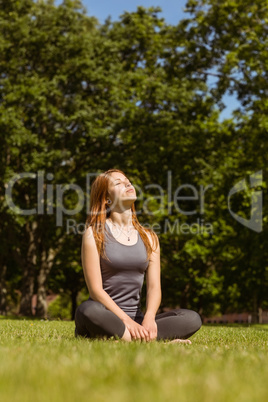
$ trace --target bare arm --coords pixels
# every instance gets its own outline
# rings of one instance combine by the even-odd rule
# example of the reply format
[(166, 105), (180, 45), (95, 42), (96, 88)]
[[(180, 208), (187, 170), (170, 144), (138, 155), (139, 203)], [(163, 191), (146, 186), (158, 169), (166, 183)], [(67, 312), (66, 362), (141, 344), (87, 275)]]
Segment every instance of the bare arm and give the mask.
[(160, 251), (159, 240), (157, 239), (158, 243), (156, 251), (152, 252), (146, 274), (147, 295), (146, 296), (146, 312), (142, 324), (147, 330), (149, 334), (147, 340), (151, 341), (157, 338), (157, 325), (155, 320), (155, 316), (160, 305), (162, 293), (161, 294), (160, 271)]
[(147, 295), (146, 296), (146, 311), (145, 316), (149, 316), (154, 318), (157, 312), (161, 302), (162, 292), (161, 294), (160, 265), (160, 250), (159, 239), (156, 251), (152, 252), (150, 258), (149, 265), (146, 272)]
[(103, 288), (100, 264), (100, 259), (93, 233), (92, 228), (89, 226), (83, 235), (81, 251), (81, 257), (84, 275), (90, 296), (92, 299), (101, 303), (109, 310), (118, 316), (126, 325), (133, 338), (143, 338), (148, 334), (147, 330), (133, 320), (118, 306)]

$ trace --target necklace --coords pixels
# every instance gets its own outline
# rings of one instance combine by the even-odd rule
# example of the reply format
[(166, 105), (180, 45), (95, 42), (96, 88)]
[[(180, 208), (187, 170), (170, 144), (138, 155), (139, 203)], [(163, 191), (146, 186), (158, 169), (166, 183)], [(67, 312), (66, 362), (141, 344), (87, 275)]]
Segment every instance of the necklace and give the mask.
[[(128, 235), (127, 235), (123, 232), (125, 232), (123, 229), (119, 228), (119, 229), (128, 239), (129, 242), (130, 240), (130, 235), (133, 230), (133, 228), (131, 232), (131, 229), (129, 230), (127, 230)], [(111, 221), (111, 222), (114, 227), (118, 227), (118, 225), (115, 225), (110, 218), (109, 221)]]

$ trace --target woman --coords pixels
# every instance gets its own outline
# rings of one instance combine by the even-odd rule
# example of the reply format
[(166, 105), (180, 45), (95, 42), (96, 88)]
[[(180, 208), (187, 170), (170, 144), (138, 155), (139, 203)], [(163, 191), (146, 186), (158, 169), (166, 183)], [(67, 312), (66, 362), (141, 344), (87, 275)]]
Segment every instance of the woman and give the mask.
[[(86, 222), (87, 228), (83, 234), (81, 256), (85, 280), (90, 294), (89, 298), (78, 307), (75, 314), (75, 336), (79, 335), (93, 338), (114, 337), (127, 341), (138, 340), (147, 342), (154, 340), (166, 339), (172, 342), (192, 343), (188, 338), (200, 328), (202, 323), (199, 315), (192, 310), (176, 309), (160, 314), (156, 314), (161, 302), (160, 267), (160, 249), (158, 237), (154, 231), (144, 227), (139, 223), (135, 211), (134, 203), (137, 197), (134, 187), (122, 171), (118, 169), (110, 169), (97, 177), (92, 185), (90, 197), (90, 212)], [(140, 296), (145, 274), (147, 287), (146, 310), (145, 315), (141, 310)]]

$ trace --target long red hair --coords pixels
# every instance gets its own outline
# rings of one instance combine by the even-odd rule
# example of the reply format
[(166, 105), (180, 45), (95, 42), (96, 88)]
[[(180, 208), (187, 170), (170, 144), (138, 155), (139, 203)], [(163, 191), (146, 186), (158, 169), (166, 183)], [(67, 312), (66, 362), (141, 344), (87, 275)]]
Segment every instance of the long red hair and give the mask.
[[(86, 225), (87, 227), (91, 226), (99, 254), (103, 257), (108, 259), (106, 254), (104, 245), (105, 237), (105, 220), (110, 217), (111, 211), (107, 202), (108, 193), (109, 177), (113, 172), (117, 172), (121, 173), (126, 177), (125, 173), (118, 169), (110, 169), (96, 177), (91, 187), (90, 198), (90, 211), (86, 220)], [(157, 234), (152, 229), (143, 227), (139, 222), (136, 214), (134, 202), (131, 207), (132, 215), (132, 223), (135, 229), (139, 232), (147, 251), (147, 261), (154, 250), (155, 252), (157, 245)], [(153, 240), (153, 247), (152, 247), (149, 239), (147, 233), (150, 233)]]

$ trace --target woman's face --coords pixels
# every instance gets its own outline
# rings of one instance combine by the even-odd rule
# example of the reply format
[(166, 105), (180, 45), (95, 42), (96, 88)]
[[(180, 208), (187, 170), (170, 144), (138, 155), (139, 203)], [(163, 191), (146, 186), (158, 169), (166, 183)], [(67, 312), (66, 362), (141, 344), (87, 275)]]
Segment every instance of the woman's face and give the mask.
[(130, 204), (131, 205), (136, 199), (137, 198), (135, 189), (129, 179), (121, 173), (117, 172), (113, 172), (109, 177), (109, 185), (108, 189), (109, 197), (113, 203), (108, 206), (119, 204), (118, 203)]

